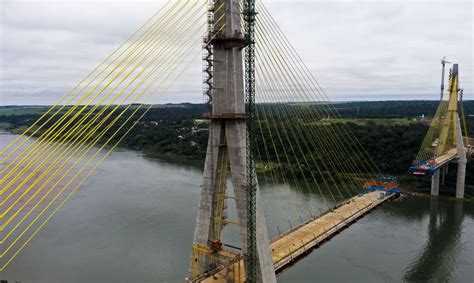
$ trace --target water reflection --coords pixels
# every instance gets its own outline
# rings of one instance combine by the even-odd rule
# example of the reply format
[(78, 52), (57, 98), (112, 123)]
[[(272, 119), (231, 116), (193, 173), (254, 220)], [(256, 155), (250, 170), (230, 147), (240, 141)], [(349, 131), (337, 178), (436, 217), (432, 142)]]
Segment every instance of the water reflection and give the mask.
[(443, 282), (447, 282), (451, 281), (452, 273), (456, 265), (456, 260), (458, 257), (460, 249), (460, 240), (462, 224), (464, 216), (463, 209), (463, 202), (459, 201), (451, 202), (447, 205), (443, 203), (444, 208), (440, 209), (439, 199), (433, 198), (430, 203), (428, 232), (426, 244), (414, 261), (408, 264), (409, 268), (406, 272), (404, 279), (409, 282), (430, 281)]

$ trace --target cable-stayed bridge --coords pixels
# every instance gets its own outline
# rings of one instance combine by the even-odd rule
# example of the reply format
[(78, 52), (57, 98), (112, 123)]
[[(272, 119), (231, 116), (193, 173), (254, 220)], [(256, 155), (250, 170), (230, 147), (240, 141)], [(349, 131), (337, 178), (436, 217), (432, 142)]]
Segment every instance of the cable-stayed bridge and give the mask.
[[(210, 1), (169, 1), (72, 89), (1, 152), (0, 168), (1, 270), (5, 269), (21, 251), (87, 180), (120, 142), (164, 95), (172, 95), (173, 85), (203, 52), (204, 96), (209, 108), (204, 116), (209, 122), (209, 141), (203, 177), (202, 191), (189, 267), (188, 281), (222, 282), (275, 282), (277, 273), (372, 209), (399, 194), (397, 180), (383, 175), (341, 118), (334, 123), (325, 117), (339, 117), (326, 94), (262, 2), (227, 0)], [(282, 183), (321, 198), (325, 206), (300, 208), (309, 216), (301, 224), (273, 239), (269, 239), (260, 203), (259, 182), (270, 184)], [(225, 233), (237, 234), (240, 242), (236, 244), (227, 242)], [(235, 218), (227, 211), (235, 206)]]
[(432, 179), (431, 194), (435, 196), (439, 195), (440, 176), (442, 176), (442, 184), (447, 173), (449, 163), (457, 163), (457, 173), (456, 198), (463, 198), (464, 196), (466, 165), (473, 155), (472, 140), (468, 137), (466, 119), (462, 102), (462, 91), (459, 80), (459, 68), (458, 64), (454, 64), (449, 73), (449, 82), (447, 91), (444, 93), (444, 68), (446, 63), (443, 58), (442, 84), (441, 91), (441, 100), (428, 132), (422, 144), (416, 159), (412, 164), (410, 168), (413, 174), (418, 175), (432, 174)]

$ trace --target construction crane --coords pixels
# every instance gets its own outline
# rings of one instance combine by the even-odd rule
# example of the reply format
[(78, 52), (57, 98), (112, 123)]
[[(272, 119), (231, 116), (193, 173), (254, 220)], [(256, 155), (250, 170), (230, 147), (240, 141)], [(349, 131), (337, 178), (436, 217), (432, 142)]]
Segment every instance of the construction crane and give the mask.
[(440, 100), (444, 99), (443, 98), (444, 90), (444, 84), (445, 68), (446, 64), (451, 64), (451, 62), (446, 61), (446, 57), (443, 57), (441, 61), (442, 67), (441, 85)]

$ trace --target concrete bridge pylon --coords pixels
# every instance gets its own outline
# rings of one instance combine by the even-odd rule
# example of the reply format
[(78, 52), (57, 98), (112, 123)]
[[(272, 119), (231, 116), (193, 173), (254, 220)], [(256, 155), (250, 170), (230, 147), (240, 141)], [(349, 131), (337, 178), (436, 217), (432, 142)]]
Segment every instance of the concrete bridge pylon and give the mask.
[[(246, 45), (241, 24), (240, 0), (215, 0), (210, 9), (214, 19), (221, 19), (211, 31), (207, 37), (210, 41), (212, 56), (206, 56), (213, 69), (207, 72), (212, 78), (212, 84), (206, 93), (210, 98), (210, 112), (205, 114), (210, 123), (209, 138), (203, 176), (203, 181), (195, 228), (190, 273), (187, 282), (200, 282), (217, 270), (226, 270), (225, 282), (255, 282), (246, 278), (246, 260), (248, 255), (247, 174), (247, 128), (246, 97), (244, 80), (243, 51)], [(276, 282), (268, 235), (257, 184), (256, 189), (256, 223), (255, 228), (257, 252), (256, 273), (256, 282)], [(240, 242), (239, 246), (227, 244), (222, 237), (222, 231), (229, 225), (235, 225), (239, 234)], [(227, 201), (235, 201), (236, 219), (228, 219)], [(227, 185), (229, 176), (233, 187), (233, 194), (229, 192)]]
[(458, 71), (458, 64), (453, 64), (450, 76), (448, 93), (442, 96), (441, 103), (447, 104), (445, 111), (441, 117), (443, 121), (442, 126), (435, 150), (436, 154), (434, 160), (434, 164), (435, 170), (431, 178), (431, 196), (439, 196), (440, 177), (441, 175), (444, 185), (444, 180), (449, 163), (457, 163), (456, 198), (462, 199), (464, 196), (467, 160), (467, 145), (465, 143), (468, 137), (463, 137), (459, 109), (460, 98), (460, 94)]

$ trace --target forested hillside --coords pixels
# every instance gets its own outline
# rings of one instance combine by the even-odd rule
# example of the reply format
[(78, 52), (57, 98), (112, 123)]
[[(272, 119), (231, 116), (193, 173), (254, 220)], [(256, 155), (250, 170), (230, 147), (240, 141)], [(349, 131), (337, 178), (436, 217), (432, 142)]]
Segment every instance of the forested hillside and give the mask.
[[(304, 121), (303, 131), (310, 127), (323, 135), (326, 128), (344, 122), (360, 142), (382, 172), (392, 175), (401, 176), (402, 183), (407, 187), (426, 190), (428, 186), (428, 178), (415, 178), (407, 175), (408, 167), (410, 163), (415, 157), (429, 126), (429, 120), (436, 110), (438, 101), (384, 101), (382, 102), (358, 102), (336, 103), (334, 105), (341, 116), (316, 117), (316, 121)], [(207, 126), (207, 121), (202, 119), (203, 114), (206, 110), (206, 106), (199, 104), (167, 104), (153, 107), (121, 143), (122, 147), (143, 151), (152, 156), (193, 160), (202, 164), (205, 156), (208, 135)], [(49, 108), (43, 107), (28, 107), (10, 106), (0, 108), (0, 128), (18, 133), (22, 132)], [(474, 115), (474, 101), (465, 101), (464, 105), (469, 127), (470, 137), (474, 136), (474, 117), (468, 115)], [(472, 163), (468, 167), (467, 194), (474, 195), (474, 173), (474, 167)], [(103, 137), (104, 141), (121, 125), (125, 122), (125, 118), (120, 118), (118, 123)], [(260, 150), (264, 151), (263, 141), (268, 134), (264, 130), (258, 139)], [(57, 120), (55, 116), (47, 126), (39, 131), (36, 135), (40, 134)], [(273, 105), (276, 114), (286, 110)], [(325, 155), (319, 155), (319, 162), (327, 162)], [(121, 132), (125, 132), (133, 124), (125, 124)], [(451, 174), (447, 179), (454, 179), (455, 170), (450, 170)], [(280, 125), (270, 123), (270, 129)], [(320, 107), (315, 105), (305, 105), (305, 107)], [(118, 134), (115, 139), (122, 136)], [(287, 170), (292, 168), (283, 168)]]

